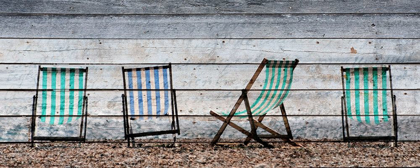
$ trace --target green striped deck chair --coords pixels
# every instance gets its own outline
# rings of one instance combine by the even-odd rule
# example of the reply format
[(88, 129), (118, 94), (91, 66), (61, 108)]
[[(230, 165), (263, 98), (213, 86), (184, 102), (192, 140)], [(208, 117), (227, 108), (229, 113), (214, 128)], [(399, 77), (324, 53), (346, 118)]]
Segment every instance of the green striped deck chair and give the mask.
[[(127, 139), (128, 145), (130, 148), (130, 139), (134, 147), (134, 138), (137, 137), (150, 136), (168, 134), (174, 134), (174, 143), (176, 139), (175, 134), (180, 134), (177, 109), (176, 106), (176, 93), (172, 86), (172, 77), (171, 64), (164, 66), (148, 67), (125, 69), (127, 68), (122, 67), (123, 82), (124, 88), (124, 94), (122, 94), (125, 139)], [(162, 118), (162, 122), (170, 120), (167, 128), (160, 126), (154, 125), (150, 126), (157, 128), (153, 130), (136, 129), (131, 125), (138, 120), (149, 120), (153, 119), (158, 120), (157, 118)], [(152, 123), (150, 122), (144, 122), (143, 124)]]
[[(39, 66), (36, 93), (33, 98), (33, 102), (31, 124), (31, 137), (32, 147), (35, 140), (66, 141), (84, 141), (86, 136), (87, 110), (87, 102), (86, 91), (88, 68), (67, 68), (45, 67)], [(47, 127), (51, 127), (51, 129), (70, 126), (77, 127), (78, 136), (71, 136), (71, 137), (59, 135), (38, 136), (36, 131), (40, 129), (41, 125)]]
[[(343, 137), (344, 141), (394, 141), (397, 146), (397, 121), (396, 106), (395, 104), (396, 98), (393, 94), (391, 74), (391, 66), (386, 67), (373, 67), (351, 68), (345, 68), (341, 67), (343, 92), (342, 101), (342, 119)], [(371, 136), (351, 135), (350, 133), (351, 127), (348, 120), (352, 120), (363, 123), (368, 126), (371, 125), (376, 125), (388, 122), (393, 126), (393, 136)]]
[[(262, 140), (262, 138), (279, 138), (293, 145), (298, 145), (290, 140), (293, 138), (289, 125), (284, 105), (284, 101), (289, 93), (293, 79), (293, 72), (299, 61), (297, 59), (293, 61), (275, 60), (271, 60), (263, 59), (247, 86), (246, 86), (233, 108), (230, 112), (223, 112), (217, 113), (210, 110), (210, 114), (224, 123), (217, 133), (211, 143), (212, 146), (218, 142), (227, 125), (231, 126), (247, 136), (247, 137), (244, 143), (248, 144), (252, 138), (266, 147), (271, 147), (273, 146)], [(264, 125), (262, 122), (267, 113), (271, 110), (278, 107), (279, 107), (283, 117), (284, 124), (286, 128), (287, 135), (283, 135)], [(259, 95), (251, 105), (248, 98), (248, 93), (252, 87), (252, 86), (263, 70), (265, 70), (265, 77), (263, 87)], [(248, 119), (251, 127), (251, 131), (247, 131), (231, 121), (233, 116), (239, 116), (244, 114)], [(258, 135), (256, 131), (258, 128), (262, 128), (270, 134), (262, 135)], [(245, 110), (241, 111), (237, 111), (243, 100), (245, 103)], [(258, 116), (258, 120), (254, 120), (254, 116)]]

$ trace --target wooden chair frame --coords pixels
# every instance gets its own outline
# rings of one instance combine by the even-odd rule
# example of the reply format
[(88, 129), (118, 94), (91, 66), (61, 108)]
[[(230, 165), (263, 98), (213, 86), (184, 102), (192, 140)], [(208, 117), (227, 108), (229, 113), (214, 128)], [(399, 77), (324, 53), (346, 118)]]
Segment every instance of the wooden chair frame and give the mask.
[(398, 137), (398, 129), (397, 116), (396, 97), (393, 93), (392, 80), (391, 70), (391, 66), (389, 65), (388, 67), (389, 73), (390, 91), (392, 103), (393, 129), (393, 136), (351, 136), (349, 130), (348, 118), (346, 105), (345, 92), (345, 84), (344, 86), (345, 78), (345, 74), (344, 69), (345, 68), (341, 67), (342, 85), (343, 91), (343, 95), (341, 98), (341, 107), (342, 121), (342, 125), (343, 141), (346, 142), (355, 142), (360, 141), (358, 142), (367, 141), (371, 142), (378, 141), (394, 141), (394, 146), (397, 147)]
[[(154, 131), (148, 132), (134, 133), (132, 129), (129, 124), (130, 116), (128, 113), (127, 100), (127, 93), (130, 89), (127, 88), (126, 85), (125, 73), (128, 71), (137, 68), (127, 69), (123, 67), (122, 68), (123, 81), (124, 89), (124, 94), (122, 94), (122, 101), (123, 107), (122, 111), (124, 120), (124, 136), (127, 141), (128, 148), (129, 146), (130, 148), (130, 142), (134, 148), (135, 141), (135, 137), (140, 137), (156, 135), (171, 134), (176, 134), (180, 135), (180, 130), (178, 114), (176, 96), (176, 91), (173, 87), (172, 72), (171, 64), (170, 63), (166, 66), (161, 66), (155, 67), (152, 68), (164, 67), (170, 68), (169, 69), (170, 86), (171, 100), (171, 118), (172, 116), (171, 128), (170, 130)], [(132, 89), (135, 90), (142, 90), (146, 91), (149, 89)], [(176, 139), (175, 135), (174, 138), (174, 144), (176, 140)], [(151, 68), (153, 67), (143, 67), (146, 68)], [(163, 91), (165, 89), (158, 89)], [(154, 90), (158, 90), (156, 89), (151, 89)], [(146, 116), (148, 115), (144, 115), (142, 116)], [(131, 143), (130, 141), (131, 138)]]
[[(40, 73), (42, 68), (43, 67), (39, 66), (38, 71), (37, 84), (36, 93), (33, 97), (32, 111), (30, 132), (31, 134), (31, 147), (33, 147), (35, 142), (33, 141), (45, 141), (45, 140), (53, 142), (56, 141), (74, 141), (85, 142), (86, 138), (87, 119), (88, 113), (88, 98), (86, 95), (87, 87), (88, 71), (88, 67), (84, 68), (85, 74), (84, 91), (82, 108), (82, 112), (80, 124), (80, 132), (78, 136), (76, 137), (67, 137), (45, 136), (35, 136), (36, 126), (36, 117), (41, 117), (41, 115), (37, 115), (37, 110), (38, 92), (40, 91), (39, 87)], [(42, 115), (46, 117), (50, 117), (52, 115)], [(71, 115), (74, 116), (80, 116), (78, 115)]]
[[(254, 119), (253, 116), (247, 94), (263, 69), (268, 62), (268, 60), (264, 58), (263, 60), (252, 77), (250, 81), (247, 85), (245, 89), (243, 89), (241, 95), (235, 104), (228, 116), (224, 117), (210, 110), (210, 114), (216, 118), (222, 121), (223, 123), (221, 127), (209, 145), (213, 146), (219, 141), (220, 137), (223, 133), (228, 124), (234, 128), (247, 136), (247, 137), (243, 144), (247, 145), (253, 138), (256, 142), (260, 143), (266, 147), (274, 147), (261, 139), (264, 138), (279, 138), (295, 146), (299, 146), (295, 142), (291, 141), (293, 138), (289, 123), (287, 118), (286, 111), (284, 107), (284, 102), (279, 106), (286, 129), (287, 135), (283, 135), (277, 132), (263, 124), (262, 123), (263, 119), (265, 118), (266, 114), (259, 116), (257, 120)], [(242, 128), (231, 121), (231, 120), (239, 107), (244, 100), (251, 131), (250, 132)], [(270, 133), (266, 135), (257, 135), (257, 128), (261, 128)], [(294, 69), (300, 61), (296, 59), (295, 63), (293, 66)]]

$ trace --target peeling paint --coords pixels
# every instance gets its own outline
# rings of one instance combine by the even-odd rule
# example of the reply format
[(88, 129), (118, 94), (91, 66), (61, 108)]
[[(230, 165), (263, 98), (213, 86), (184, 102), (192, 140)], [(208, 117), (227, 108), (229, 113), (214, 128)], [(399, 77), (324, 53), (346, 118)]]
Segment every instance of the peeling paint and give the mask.
[(352, 54), (356, 54), (357, 52), (356, 48), (355, 50), (354, 47), (353, 47), (350, 49)]

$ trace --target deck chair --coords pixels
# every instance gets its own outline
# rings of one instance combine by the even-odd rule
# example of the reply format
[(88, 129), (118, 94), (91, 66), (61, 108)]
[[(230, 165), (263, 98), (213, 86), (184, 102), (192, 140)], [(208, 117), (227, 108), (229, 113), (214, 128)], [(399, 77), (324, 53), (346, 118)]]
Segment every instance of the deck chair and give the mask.
[[(287, 96), (289, 92), (293, 78), (293, 72), (299, 61), (300, 60), (289, 61), (271, 60), (263, 59), (263, 60), (247, 85), (242, 91), (243, 92), (230, 112), (222, 115), (210, 110), (210, 114), (223, 122), (223, 124), (211, 142), (211, 146), (213, 146), (219, 141), (220, 137), (228, 125), (229, 125), (247, 136), (244, 143), (248, 144), (252, 138), (266, 147), (274, 147), (261, 139), (262, 138), (279, 138), (291, 144), (296, 146), (297, 144), (291, 141), (293, 138), (287, 117), (283, 102)], [(267, 113), (271, 110), (278, 107), (280, 109), (286, 129), (287, 135), (283, 135), (264, 125), (262, 122)], [(265, 80), (263, 88), (257, 99), (250, 105), (247, 94), (258, 77), (265, 67)], [(242, 115), (246, 114), (250, 124), (251, 130), (250, 132), (240, 127), (230, 120), (236, 115)], [(270, 133), (267, 135), (257, 135), (257, 128), (261, 128)], [(242, 111), (236, 111), (244, 100), (246, 110)], [(259, 116), (257, 120), (254, 119), (254, 116)]]
[[(39, 66), (38, 71), (36, 94), (33, 97), (33, 101), (31, 123), (31, 145), (34, 146), (34, 141), (75, 141), (84, 142), (86, 138), (87, 110), (87, 105), (88, 101), (86, 93), (88, 68), (66, 68), (44, 67)], [(70, 137), (69, 135), (64, 136), (58, 133), (49, 133), (46, 136), (37, 134), (37, 131), (48, 130), (43, 133), (58, 129), (67, 129), (67, 127), (71, 127), (75, 129)]]
[[(134, 147), (134, 138), (139, 137), (156, 135), (173, 134), (175, 144), (176, 138), (175, 134), (180, 134), (179, 124), (176, 100), (176, 93), (174, 89), (173, 90), (171, 64), (166, 66), (148, 67), (128, 69), (122, 67), (124, 90), (124, 94), (122, 94), (124, 125), (124, 135), (130, 148), (130, 139)], [(137, 120), (148, 120), (154, 118), (161, 118), (165, 119), (169, 118), (170, 128), (164, 129), (165, 130), (159, 129), (159, 131), (141, 130), (134, 130), (131, 124)], [(170, 110), (172, 114), (168, 114)]]
[[(341, 98), (342, 106), (342, 118), (343, 140), (347, 142), (356, 141), (394, 141), (397, 147), (397, 134), (398, 128), (397, 124), (396, 97), (393, 93), (391, 73), (391, 66), (386, 67), (373, 67), (351, 68), (345, 68), (341, 67), (343, 94)], [(352, 135), (350, 131), (354, 130), (349, 123), (349, 119), (357, 121), (357, 123), (369, 126), (391, 121), (393, 131), (393, 135), (389, 136), (374, 136)]]

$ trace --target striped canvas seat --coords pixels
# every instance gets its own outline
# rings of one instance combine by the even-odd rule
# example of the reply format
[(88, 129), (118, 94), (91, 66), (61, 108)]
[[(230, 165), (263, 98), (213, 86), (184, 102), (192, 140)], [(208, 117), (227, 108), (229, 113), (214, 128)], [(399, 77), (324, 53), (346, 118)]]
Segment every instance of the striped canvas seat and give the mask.
[[(34, 147), (34, 140), (65, 141), (85, 141), (86, 137), (87, 111), (87, 101), (86, 92), (88, 68), (67, 68), (45, 67), (39, 66), (38, 73), (36, 94), (33, 98), (31, 125), (31, 143)], [(69, 135), (62, 129), (71, 130)], [(79, 133), (77, 136), (74, 136), (75, 131)], [(55, 131), (50, 132), (50, 130), (59, 130)], [(37, 130), (43, 130), (38, 132)]]
[[(149, 67), (145, 68), (126, 69), (124, 74), (127, 82), (126, 82), (124, 87), (126, 88), (128, 93), (126, 93), (127, 97), (128, 104), (127, 109), (133, 120), (136, 116), (140, 115), (140, 119), (143, 119), (143, 115), (147, 115), (147, 118), (157, 117), (161, 115), (168, 115), (169, 103), (170, 98), (169, 95), (170, 84), (169, 77), (169, 67)], [(149, 89), (147, 90), (141, 90), (143, 89)]]
[(41, 113), (41, 122), (46, 122), (50, 124), (59, 124), (70, 123), (80, 118), (80, 116), (75, 117), (71, 115), (82, 115), (84, 98), (85, 94), (85, 85), (86, 69), (66, 68), (48, 68), (44, 67), (40, 69), (40, 77), (39, 84), (40, 96), (38, 100), (40, 104), (37, 111)]
[[(398, 126), (396, 102), (396, 97), (393, 93), (391, 69), (391, 65), (386, 67), (372, 67), (350, 68), (345, 68), (341, 67), (343, 94), (341, 98), (343, 140), (348, 142), (355, 141), (394, 141), (396, 147), (397, 146), (398, 136)], [(392, 130), (392, 134), (388, 131), (378, 131), (378, 124), (382, 123), (380, 129)], [(362, 125), (358, 124), (349, 124), (350, 120), (361, 123), (366, 123)]]
[(345, 108), (347, 116), (352, 119), (369, 124), (378, 124), (382, 122), (386, 122), (390, 119), (388, 114), (393, 112), (388, 112), (390, 104), (387, 98), (391, 96), (387, 95), (387, 89), (389, 85), (387, 76), (388, 68), (386, 67), (369, 67), (367, 68), (347, 68), (343, 69), (344, 73), (345, 100), (346, 102)]
[[(124, 126), (124, 133), (128, 143), (130, 147), (130, 140), (134, 143), (135, 137), (169, 134), (180, 134), (176, 101), (176, 93), (172, 86), (172, 81), (171, 64), (165, 66), (149, 67), (126, 69), (122, 67), (124, 87), (124, 93), (122, 95)], [(166, 128), (160, 127), (156, 127), (150, 123), (163, 124), (170, 124), (170, 127)], [(161, 116), (169, 116), (167, 117), (162, 117), (164, 120), (155, 120), (150, 122), (141, 120), (147, 119), (159, 118)], [(143, 124), (149, 124), (148, 126), (144, 126)], [(140, 123), (141, 127), (137, 127)], [(136, 119), (140, 119), (140, 120), (134, 121)], [(169, 123), (167, 119), (171, 120)], [(135, 128), (142, 128), (136, 130)], [(174, 135), (174, 141), (176, 139)], [(148, 128), (149, 130), (143, 129)]]
[[(289, 93), (293, 79), (293, 72), (299, 61), (297, 59), (293, 61), (273, 60), (268, 60), (264, 58), (260, 64), (249, 82), (243, 90), (241, 95), (238, 99), (230, 112), (222, 112), (221, 115), (213, 111), (210, 111), (210, 115), (223, 122), (223, 123), (219, 130), (214, 137), (210, 144), (213, 146), (217, 143), (228, 125), (239, 131), (247, 136), (243, 144), (248, 144), (252, 139), (260, 143), (266, 147), (274, 147), (261, 139), (264, 138), (279, 138), (295, 146), (299, 145), (291, 141), (293, 138), (292, 132), (289, 125), (285, 108), (283, 102)], [(281, 134), (263, 124), (262, 122), (269, 111), (279, 106), (287, 134)], [(263, 86), (259, 95), (251, 104), (249, 100), (248, 95), (252, 87), (257, 80), (261, 73), (265, 74)], [(231, 119), (236, 115), (243, 115), (239, 118), (243, 118), (247, 117), (250, 125), (251, 130), (249, 131), (232, 122)], [(238, 111), (238, 109), (243, 101), (246, 109), (247, 110)], [(260, 128), (269, 134), (257, 134), (257, 129)], [(254, 116), (258, 116), (258, 120), (255, 120)]]
[[(257, 98), (250, 107), (253, 115), (264, 115), (272, 109), (278, 107), (285, 100), (289, 93), (290, 88), (293, 80), (293, 74), (296, 63), (296, 61), (269, 60), (265, 66), (265, 78), (262, 90)], [(244, 111), (239, 111), (234, 114), (236, 115), (246, 115), (246, 110), (242, 110)], [(230, 112), (223, 112), (222, 115), (228, 115)]]

